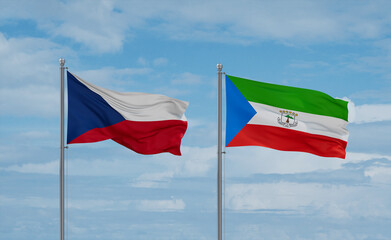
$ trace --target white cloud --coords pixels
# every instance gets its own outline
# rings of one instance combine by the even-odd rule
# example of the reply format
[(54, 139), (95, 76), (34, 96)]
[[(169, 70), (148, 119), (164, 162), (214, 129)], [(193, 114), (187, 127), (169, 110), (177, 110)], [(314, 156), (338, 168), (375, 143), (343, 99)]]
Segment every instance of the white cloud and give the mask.
[(216, 163), (214, 161), (217, 157), (216, 151), (217, 151), (215, 146), (205, 148), (199, 147), (187, 147), (182, 147), (183, 155), (183, 160), (182, 158), (183, 163), (180, 169), (176, 174), (180, 176), (185, 177), (205, 176), (211, 169)]
[(136, 179), (137, 180), (130, 185), (133, 187), (150, 188), (161, 187), (165, 184), (169, 182), (174, 176), (174, 172), (172, 171), (167, 171), (167, 172), (147, 173), (141, 175)]
[(290, 234), (284, 231), (283, 227), (279, 225), (278, 230), (273, 228), (275, 227), (271, 224), (265, 222), (261, 224), (256, 224), (242, 223), (232, 227), (234, 231), (232, 231), (232, 239), (236, 239), (257, 240), (273, 239), (284, 240), (291, 240)]
[(39, 139), (46, 138), (51, 136), (51, 133), (48, 131), (42, 130), (44, 131), (30, 131), (22, 132), (17, 136), (26, 139)]
[(188, 127), (191, 128), (196, 128), (198, 127), (207, 125), (209, 122), (205, 120), (201, 119), (195, 119), (191, 118), (190, 120), (188, 117)]
[(130, 184), (134, 187), (152, 188), (165, 186), (172, 179), (176, 177), (180, 177), (184, 178), (189, 177), (203, 177), (215, 166), (216, 162), (216, 147), (214, 146), (205, 148), (197, 147), (191, 147), (183, 146), (181, 149), (183, 156), (179, 158), (175, 159), (168, 157), (157, 157), (148, 165), (152, 165), (156, 166), (160, 163), (159, 171), (151, 173), (143, 173), (133, 182)]
[[(144, 157), (140, 155), (133, 154), (135, 160), (130, 162), (126, 153), (127, 157), (114, 159), (95, 159), (91, 160), (74, 158), (70, 158), (68, 163), (69, 169), (68, 173), (71, 177), (72, 175), (83, 176), (128, 176), (131, 174), (140, 174), (133, 184), (136, 186), (153, 187), (157, 184), (168, 181), (174, 177), (190, 177), (205, 176), (215, 164), (214, 159), (216, 158), (215, 147), (202, 148), (200, 147), (190, 147), (182, 146), (183, 157), (174, 157), (170, 154), (162, 154)], [(58, 174), (58, 160), (42, 163), (27, 163), (19, 165), (12, 165), (4, 167), (0, 170), (7, 171), (13, 171), (23, 173), (52, 174)], [(143, 161), (137, 166), (150, 166), (150, 171), (158, 169), (158, 171), (146, 173), (144, 167), (135, 168), (134, 165), (137, 160)], [(71, 149), (67, 151), (73, 151)], [(131, 151), (126, 149), (126, 151)]]
[(366, 104), (364, 105), (356, 106), (355, 109), (355, 118), (353, 122), (358, 124), (365, 123), (376, 122), (387, 121), (391, 121), (391, 104)]
[(261, 40), (276, 40), (282, 42), (310, 42), (337, 41), (360, 38), (369, 39), (385, 36), (390, 33), (390, 17), (388, 11), (389, 1), (363, 2), (352, 6), (348, 3), (315, 1), (286, 2), (282, 3), (276, 2), (248, 1), (244, 4), (236, 1), (199, 1), (195, 4), (172, 0), (174, 1), (155, 2), (144, 1), (136, 3), (124, 1), (117, 2), (105, 1), (67, 1), (66, 3), (49, 1), (42, 1), (38, 4), (27, 1), (17, 4), (10, 2), (4, 3), (1, 12), (2, 19), (26, 19), (35, 21), (40, 29), (44, 30), (53, 36), (62, 36), (70, 39), (97, 53), (108, 52), (113, 52), (121, 50), (125, 40), (130, 38), (132, 33), (138, 29), (147, 30), (161, 34), (173, 39), (184, 40), (241, 43), (249, 43)]
[(388, 2), (376, 3), (357, 4), (353, 7), (347, 8), (345, 4), (337, 4), (333, 1), (327, 2), (300, 1), (300, 3), (286, 2), (282, 5), (278, 2), (269, 2), (249, 1), (245, 4), (233, 1), (198, 1), (196, 5), (174, 1), (166, 1), (161, 3), (155, 3), (152, 9), (147, 1), (135, 7), (131, 3), (121, 2), (121, 9), (130, 16), (136, 16), (142, 22), (139, 26), (146, 27), (148, 19), (157, 18), (161, 19), (161, 23), (149, 26), (157, 31), (164, 32), (172, 38), (211, 41), (238, 41), (247, 42), (261, 39), (274, 39), (284, 41), (294, 40), (307, 41), (313, 41), (338, 40), (357, 37), (370, 38), (386, 35), (389, 31), (389, 16), (383, 5)]
[(144, 200), (140, 201), (137, 208), (142, 211), (162, 212), (166, 212), (179, 211), (184, 210), (186, 206), (185, 202), (181, 199), (172, 199), (168, 200)]
[(181, 199), (177, 199), (173, 198), (168, 200), (151, 200), (147, 199), (139, 200), (119, 200), (97, 199), (78, 199), (69, 201), (69, 209), (75, 209), (91, 211), (123, 211), (130, 210), (134, 208), (140, 211), (157, 212), (167, 212), (180, 211), (185, 209), (186, 203)]
[(215, 164), (216, 154), (216, 146), (206, 148), (196, 147), (189, 147), (183, 146), (181, 150), (183, 155), (182, 157), (178, 159), (160, 158), (156, 157), (156, 162), (155, 159), (151, 165), (156, 165), (158, 160), (160, 164), (165, 163), (164, 166), (159, 167), (160, 171), (151, 173), (143, 173), (133, 182), (130, 184), (134, 187), (152, 188), (165, 186), (172, 178), (179, 177), (200, 177), (204, 176), (213, 168)]
[(51, 199), (39, 197), (35, 197), (15, 198), (11, 198), (6, 196), (0, 195), (0, 206), (21, 206), (25, 207), (42, 208), (58, 208), (58, 200), (56, 199)]
[[(375, 49), (377, 49), (376, 53), (369, 54), (367, 55), (357, 54), (348, 57), (349, 61), (345, 62), (343, 65), (344, 68), (348, 67), (349, 68), (360, 73), (365, 72), (363, 73), (379, 74), (383, 79), (388, 80), (391, 78), (391, 75), (388, 70), (390, 69), (391, 65), (391, 53), (390, 48), (388, 43), (391, 41), (389, 37), (376, 39), (371, 42)], [(381, 100), (389, 100), (390, 98), (389, 94), (390, 86), (385, 85), (382, 89), (366, 89), (360, 93), (356, 93), (351, 96), (362, 98), (369, 97), (373, 98), (377, 98)], [(371, 78), (366, 81), (370, 82)]]
[[(159, 57), (152, 60), (152, 65), (155, 67), (166, 66), (168, 63), (168, 59), (163, 57)], [(143, 57), (139, 57), (137, 60), (137, 61), (140, 65), (145, 66), (151, 65), (149, 61), (145, 58)]]
[(39, 29), (43, 30), (54, 36), (60, 36), (69, 38), (78, 43), (82, 44), (89, 49), (98, 53), (105, 52), (111, 52), (121, 50), (126, 35), (129, 24), (124, 15), (116, 10), (111, 1), (102, 1), (98, 2), (92, 1), (68, 1), (64, 3), (60, 1), (42, 1), (38, 2), (24, 1), (16, 4), (13, 2), (4, 2), (0, 16), (4, 19), (15, 18), (31, 20), (35, 21)]
[(354, 123), (359, 124), (376, 122), (389, 121), (391, 120), (391, 104), (368, 104), (360, 105), (356, 106), (354, 102), (348, 98), (344, 96), (343, 100), (348, 101), (348, 109), (349, 113), (348, 120), (350, 123)]
[(161, 58), (157, 58), (153, 60), (153, 65), (156, 66), (163, 66), (167, 65), (168, 61), (168, 60), (167, 58), (159, 57)]
[(281, 213), (308, 214), (320, 211), (322, 216), (328, 218), (330, 217), (339, 219), (357, 217), (391, 217), (391, 211), (387, 210), (391, 196), (382, 192), (390, 190), (386, 188), (380, 190), (366, 186), (330, 185), (325, 185), (314, 183), (300, 183), (280, 182), (278, 183), (250, 184), (236, 184), (228, 185), (226, 194), (229, 209), (236, 211), (247, 211), (262, 210), (277, 211)]
[(383, 158), (388, 160), (391, 161), (391, 156), (382, 154), (368, 153), (351, 152), (347, 152), (346, 158), (348, 162), (356, 162), (354, 163), (366, 161), (373, 159), (379, 159)]
[[(134, 160), (130, 161), (127, 156), (123, 158), (118, 156), (114, 159), (91, 159), (93, 160), (73, 158), (69, 159), (69, 175), (88, 176), (129, 176), (129, 174), (139, 176), (130, 183), (134, 187), (148, 187), (152, 188), (165, 186), (172, 178), (179, 177), (199, 177), (206, 176), (216, 165), (216, 146), (206, 147), (194, 147), (182, 146), (182, 157), (173, 157), (169, 154), (162, 154), (145, 157), (138, 155), (132, 154)], [(240, 148), (226, 148), (226, 156), (225, 156), (227, 176), (232, 177), (241, 177), (250, 176), (254, 174), (288, 174), (303, 173), (326, 170), (335, 170), (342, 169), (344, 164), (349, 163), (355, 163), (382, 158), (391, 161), (391, 156), (380, 154), (376, 154), (353, 152), (347, 152), (346, 159), (332, 158), (325, 158), (305, 153), (290, 152), (278, 151), (271, 149), (259, 147), (244, 147)], [(58, 174), (58, 160), (54, 161), (41, 163), (27, 163), (19, 165), (12, 165), (2, 168), (3, 171), (13, 171), (23, 173), (52, 174)], [(128, 149), (123, 149), (123, 153), (128, 156)], [(134, 167), (135, 161), (142, 161), (137, 163), (139, 168)], [(145, 173), (145, 166), (148, 166), (149, 172)], [(90, 146), (93, 151), (95, 146)], [(74, 146), (71, 146), (71, 153)]]
[[(364, 233), (344, 228), (334, 222), (330, 225), (326, 227), (324, 222), (318, 224), (316, 223), (311, 223), (311, 228), (307, 230), (308, 224), (303, 226), (302, 222), (296, 222), (292, 221), (292, 223), (282, 224), (273, 224), (273, 222), (251, 223), (240, 223), (229, 230), (233, 233), (229, 235), (234, 239), (259, 240), (305, 240), (309, 239), (324, 240), (360, 240), (369, 238), (385, 240), (388, 239), (387, 234), (383, 235), (383, 234)], [(301, 235), (297, 233), (303, 230), (304, 228), (306, 233)], [(335, 219), (331, 220), (335, 222)]]
[(74, 74), (87, 81), (102, 87), (110, 88), (113, 85), (123, 84), (130, 85), (135, 84), (134, 77), (135, 76), (139, 75), (143, 76), (148, 74), (152, 72), (152, 69), (148, 68), (126, 68), (118, 69), (110, 67), (106, 67), (100, 69), (86, 70), (78, 72), (74, 72)]
[(350, 123), (355, 121), (356, 117), (356, 107), (354, 102), (348, 98), (347, 97), (343, 97), (345, 98), (342, 98), (342, 100), (348, 101), (348, 122)]
[(71, 209), (83, 210), (96, 212), (97, 211), (122, 211), (130, 209), (134, 201), (128, 200), (120, 200), (100, 199), (71, 199), (68, 204), (68, 208)]
[(19, 88), (4, 88), (0, 89), (0, 115), (27, 116), (54, 116), (59, 115), (59, 90), (53, 87), (43, 85), (39, 86), (30, 85)]
[(69, 159), (69, 175), (86, 176), (127, 176), (134, 172), (134, 162), (132, 162), (127, 159), (113, 159), (107, 158), (109, 159), (96, 159), (92, 160), (84, 159)]
[(140, 56), (137, 60), (138, 63), (144, 66), (148, 64), (147, 60), (145, 58), (141, 57)]
[(308, 172), (320, 170), (333, 169), (337, 169), (341, 168), (342, 164), (348, 162), (345, 160), (334, 158), (325, 158), (305, 153), (291, 152), (278, 151), (271, 149), (259, 147), (244, 147), (240, 148), (226, 148), (226, 153), (227, 171), (229, 176), (248, 176), (259, 173), (268, 174), (276, 173), (281, 174), (287, 174)]
[(202, 77), (198, 75), (187, 72), (181, 74), (178, 76), (174, 78), (176, 79), (171, 80), (171, 83), (175, 85), (181, 84), (190, 85), (194, 85), (201, 84), (202, 82)]
[[(386, 103), (391, 102), (391, 94), (388, 93), (391, 92), (391, 87), (386, 88), (378, 89), (375, 90), (371, 89), (355, 92), (355, 93), (350, 95), (350, 97), (355, 99), (367, 101), (369, 100), (374, 101), (381, 103)], [(388, 73), (389, 66), (385, 72), (386, 73)]]
[(59, 86), (58, 57), (66, 53), (72, 57), (73, 51), (69, 50), (46, 39), (36, 38), (7, 38), (0, 32), (0, 55), (8, 57), (0, 59), (0, 81), (1, 85), (0, 92), (0, 115), (33, 116), (53, 116), (58, 115), (59, 97)]
[(296, 68), (304, 69), (308, 69), (318, 67), (326, 67), (330, 66), (330, 64), (326, 62), (320, 61), (299, 61), (289, 64), (289, 67)]
[(391, 182), (391, 167), (375, 166), (373, 167), (371, 167), (365, 170), (365, 176), (369, 176), (373, 182), (383, 183), (387, 184)]
[[(120, 50), (122, 47), (125, 36), (121, 33), (112, 32), (111, 28), (100, 29), (96, 31), (97, 28), (89, 28), (86, 26), (78, 26), (76, 22), (72, 23), (73, 22), (62, 24), (56, 28), (50, 30), (56, 35), (60, 35), (71, 38), (73, 40), (91, 48), (91, 50), (99, 53), (103, 52), (112, 52)], [(85, 25), (94, 25), (94, 22)]]
[(63, 22), (60, 26), (49, 29), (55, 34), (68, 37), (78, 42), (83, 44), (94, 51), (103, 52), (110, 52), (117, 51), (121, 49), (126, 36), (128, 25), (129, 24), (124, 14), (116, 10), (113, 1), (102, 1), (98, 2), (92, 1), (71, 1), (66, 4), (61, 4), (64, 11)]
[(1, 170), (18, 172), (21, 173), (27, 173), (48, 174), (58, 174), (59, 165), (59, 161), (51, 161), (53, 162), (40, 163), (34, 164), (36, 163), (28, 163), (20, 165), (12, 165), (8, 167), (0, 168)]
[(226, 148), (226, 167), (227, 175), (231, 177), (241, 177), (250, 176), (254, 174), (288, 174), (303, 173), (317, 171), (342, 169), (344, 164), (352, 162), (356, 163), (366, 161), (373, 159), (385, 158), (391, 161), (391, 156), (379, 154), (352, 152), (347, 152), (346, 159), (330, 158), (321, 157), (306, 153), (278, 151), (271, 149), (259, 147), (236, 147), (232, 148)]
[[(132, 164), (128, 161), (122, 160), (105, 160), (97, 159), (93, 160), (71, 159), (69, 162), (69, 175), (86, 176), (109, 176), (124, 175), (129, 174), (130, 170), (128, 169), (132, 169)], [(59, 161), (59, 160), (42, 163), (27, 163), (19, 165), (12, 165), (7, 167), (3, 167), (2, 170), (9, 171), (13, 171), (21, 173), (53, 174), (57, 175), (59, 167)]]
[[(99, 199), (70, 199), (68, 203), (68, 208), (86, 211), (91, 211), (95, 212), (100, 211), (124, 211), (136, 208), (136, 209), (140, 211), (157, 212), (167, 212), (180, 211), (185, 209), (186, 205), (182, 199), (177, 199), (173, 198), (169, 200), (121, 200)], [(37, 208), (58, 208), (58, 199), (36, 197), (14, 198), (0, 195), (0, 206), (6, 207), (7, 206), (19, 206)]]
[(54, 43), (49, 40), (40, 38), (7, 38), (0, 32), (0, 55), (7, 56), (0, 59), (0, 79), (1, 87), (13, 87), (22, 85), (27, 86), (32, 85), (36, 86), (42, 84), (54, 86), (59, 86), (58, 58), (66, 53), (69, 57), (73, 55), (73, 51)]
[[(46, 39), (38, 38), (7, 38), (0, 32), (0, 55), (8, 57), (0, 59), (0, 81), (1, 85), (0, 94), (0, 115), (33, 116), (55, 116), (59, 114), (58, 110), (59, 102), (59, 85), (58, 58), (65, 55), (72, 59), (74, 56), (74, 51)], [(151, 69), (145, 68), (125, 68), (119, 69), (107, 68), (96, 70), (90, 70), (82, 72), (82, 77), (102, 85), (125, 84), (129, 84), (134, 75), (143, 75), (151, 73)]]

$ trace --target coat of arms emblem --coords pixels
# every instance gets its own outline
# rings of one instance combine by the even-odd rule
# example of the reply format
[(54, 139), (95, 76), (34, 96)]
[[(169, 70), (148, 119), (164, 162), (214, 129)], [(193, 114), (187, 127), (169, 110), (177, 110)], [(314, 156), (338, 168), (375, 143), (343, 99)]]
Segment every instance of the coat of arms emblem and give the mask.
[(278, 123), (283, 126), (288, 128), (292, 127), (296, 127), (298, 123), (298, 118), (297, 120), (298, 115), (297, 113), (290, 111), (284, 110), (280, 110), (280, 117), (277, 118)]

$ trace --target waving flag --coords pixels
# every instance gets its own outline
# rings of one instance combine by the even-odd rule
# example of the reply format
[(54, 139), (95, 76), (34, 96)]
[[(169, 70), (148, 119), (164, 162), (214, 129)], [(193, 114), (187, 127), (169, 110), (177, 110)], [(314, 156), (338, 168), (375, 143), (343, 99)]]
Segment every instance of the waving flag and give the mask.
[(346, 126), (348, 122), (348, 113), (347, 102), (339, 99), (335, 99), (324, 93), (318, 91), (259, 82), (226, 75), (227, 118), (226, 123), (226, 147), (245, 146), (261, 146), (284, 151), (295, 151), (306, 152), (325, 157), (332, 157), (345, 158), (348, 133)]
[(181, 155), (180, 148), (181, 140), (185, 133), (187, 128), (187, 121), (184, 114), (189, 103), (161, 95), (142, 93), (122, 93), (113, 91), (99, 87), (87, 82), (68, 71), (67, 75), (68, 85), (68, 129), (67, 140), (68, 144), (79, 143), (88, 143), (101, 141), (110, 139), (138, 153), (145, 154), (154, 154), (164, 152), (169, 152), (175, 155)]

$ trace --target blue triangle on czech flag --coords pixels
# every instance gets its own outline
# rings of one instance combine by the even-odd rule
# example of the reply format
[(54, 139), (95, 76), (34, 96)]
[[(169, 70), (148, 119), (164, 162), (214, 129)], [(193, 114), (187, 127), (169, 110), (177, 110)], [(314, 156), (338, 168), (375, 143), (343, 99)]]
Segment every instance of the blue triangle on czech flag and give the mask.
[(69, 143), (76, 138), (89, 131), (96, 128), (102, 128), (110, 126), (125, 120), (124, 117), (115, 110), (99, 95), (91, 90), (81, 82), (75, 78), (75, 76), (69, 72), (67, 72), (68, 92), (68, 120), (67, 143)]

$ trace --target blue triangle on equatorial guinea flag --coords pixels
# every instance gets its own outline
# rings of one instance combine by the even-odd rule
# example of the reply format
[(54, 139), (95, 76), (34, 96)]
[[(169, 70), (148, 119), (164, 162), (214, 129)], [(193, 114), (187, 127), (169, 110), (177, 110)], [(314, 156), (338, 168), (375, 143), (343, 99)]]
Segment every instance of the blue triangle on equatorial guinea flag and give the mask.
[(248, 101), (242, 94), (238, 89), (226, 75), (226, 140), (225, 145), (227, 146), (230, 142), (243, 128), (253, 117), (256, 113), (255, 109), (252, 107)]

